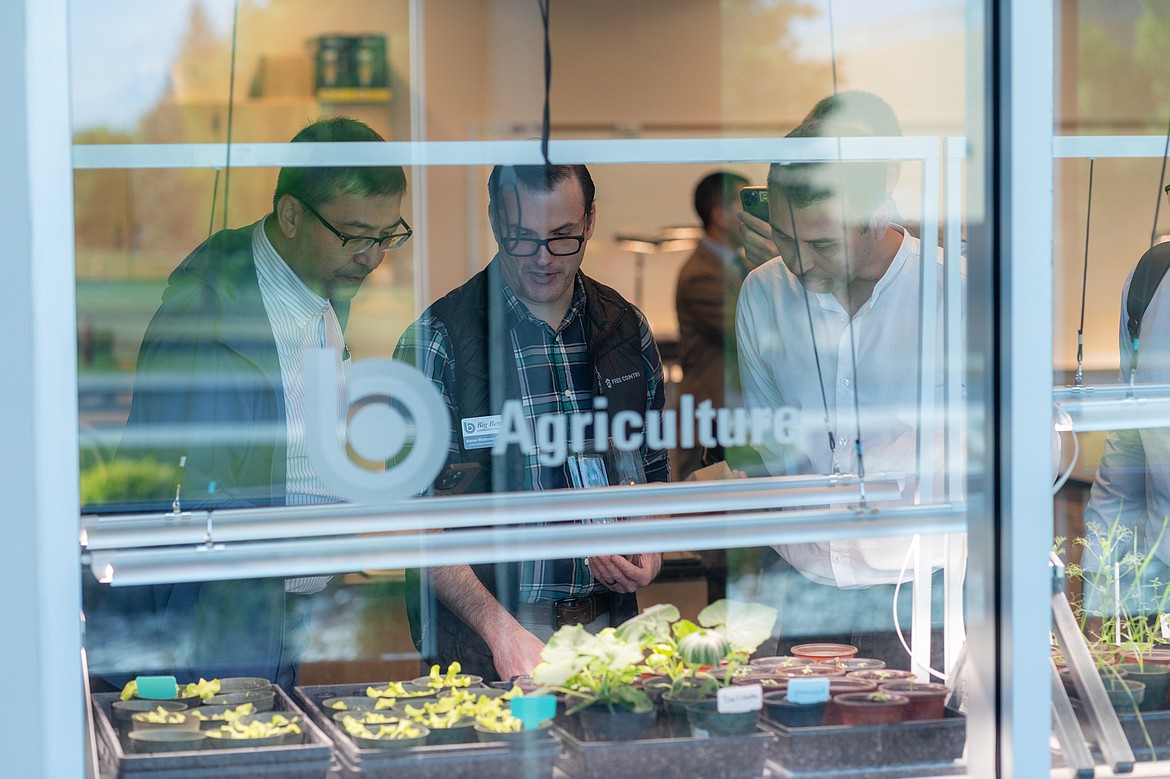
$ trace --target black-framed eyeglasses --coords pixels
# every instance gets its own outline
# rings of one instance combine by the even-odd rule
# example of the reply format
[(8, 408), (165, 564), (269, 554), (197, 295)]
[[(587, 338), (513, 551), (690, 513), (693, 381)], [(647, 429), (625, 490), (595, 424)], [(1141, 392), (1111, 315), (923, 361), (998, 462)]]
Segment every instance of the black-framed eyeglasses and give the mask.
[[(366, 236), (350, 236), (342, 233), (332, 225), (310, 204), (301, 200), (306, 209), (327, 229), (341, 240), (343, 253), (355, 255), (368, 251), (371, 247), (378, 245), (380, 250), (384, 252), (398, 248), (410, 238), (413, 232), (405, 219), (400, 219), (392, 228), (392, 232), (388, 235), (378, 238)], [(397, 230), (401, 225), (402, 231)]]
[(571, 236), (555, 236), (547, 239), (527, 238), (502, 238), (503, 247), (508, 254), (515, 257), (527, 257), (536, 255), (542, 246), (547, 248), (549, 254), (555, 256), (568, 256), (579, 252), (586, 238), (585, 234)]

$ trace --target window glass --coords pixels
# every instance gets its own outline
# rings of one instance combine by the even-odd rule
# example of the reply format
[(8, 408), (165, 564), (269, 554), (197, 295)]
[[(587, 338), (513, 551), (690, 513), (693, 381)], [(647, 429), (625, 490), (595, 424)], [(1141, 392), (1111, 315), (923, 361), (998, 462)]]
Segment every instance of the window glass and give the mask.
[[(856, 743), (839, 753), (829, 732), (775, 726), (781, 705), (765, 709), (770, 758), (795, 771), (867, 770), (876, 759), (903, 775), (930, 775), (960, 759), (967, 731), (953, 665), (963, 644), (967, 448), (989, 446), (968, 431), (968, 348), (966, 322), (968, 267), (987, 271), (991, 258), (968, 256), (968, 154), (985, 143), (971, 117), (982, 74), (970, 72), (982, 35), (967, 24), (982, 4), (943, 0), (815, 3), (756, 0), (555, 3), (544, 26), (538, 2), (412, 3), (192, 2), (140, 37), (136, 3), (72, 2), (72, 31), (82, 501), (85, 507), (87, 646), (95, 689), (114, 692), (140, 673), (174, 674), (181, 682), (252, 675), (308, 690), (299, 702), (317, 713), (327, 692), (348, 694), (453, 664), (490, 682), (535, 675), (581, 704), (605, 692), (580, 674), (592, 641), (608, 641), (625, 690), (637, 675), (665, 672), (681, 700), (710, 693), (698, 667), (792, 654), (839, 662), (795, 677), (826, 677), (837, 694), (846, 670), (882, 671), (858, 685), (862, 718), (901, 694), (876, 688), (906, 671), (914, 699), (932, 694), (930, 747), (921, 753), (908, 735), (881, 755)], [(689, 740), (725, 726), (664, 708), (654, 732)], [(763, 694), (779, 692), (802, 661), (771, 660), (750, 669)], [(548, 166), (541, 164), (546, 55), (550, 60)], [(855, 715), (812, 703), (798, 714), (832, 724)], [(642, 611), (645, 631), (601, 634)], [(616, 701), (643, 708), (640, 688)], [(577, 623), (604, 639), (570, 638)], [(594, 733), (566, 721), (571, 740)], [(137, 60), (109, 55), (139, 46)]]

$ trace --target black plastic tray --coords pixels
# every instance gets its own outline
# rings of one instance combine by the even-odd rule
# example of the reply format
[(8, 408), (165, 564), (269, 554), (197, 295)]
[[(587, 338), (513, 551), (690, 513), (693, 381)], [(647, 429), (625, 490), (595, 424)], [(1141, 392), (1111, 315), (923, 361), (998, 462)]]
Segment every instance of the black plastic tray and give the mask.
[[(1140, 761), (1163, 760), (1170, 758), (1170, 711), (1159, 710), (1142, 712), (1138, 714), (1117, 712), (1119, 721), (1136, 759)], [(1079, 699), (1071, 701), (1083, 720), (1085, 719)], [(1084, 724), (1084, 729), (1091, 735), (1092, 731)]]
[(312, 719), (335, 744), (341, 776), (350, 779), (431, 779), (438, 776), (448, 779), (544, 779), (552, 776), (556, 759), (561, 750), (560, 743), (554, 739), (530, 748), (519, 749), (500, 743), (474, 743), (415, 747), (397, 751), (359, 748), (321, 705), (323, 700), (333, 697), (366, 695), (366, 687), (379, 686), (385, 682), (365, 684), (304, 686), (294, 688), (294, 694)]
[[(270, 776), (285, 779), (323, 779), (333, 765), (333, 746), (319, 727), (307, 717), (304, 721), (305, 743), (270, 747), (245, 747), (230, 749), (210, 749), (142, 754), (131, 752), (127, 746), (126, 729), (118, 727), (113, 718), (112, 703), (120, 698), (119, 693), (98, 693), (90, 696), (97, 734), (99, 765), (103, 779), (246, 779)], [(276, 696), (274, 710), (303, 713), (280, 688), (273, 686)]]
[(914, 721), (885, 725), (848, 726), (841, 725), (793, 728), (762, 720), (762, 725), (777, 736), (770, 749), (771, 771), (780, 776), (826, 775), (863, 777), (917, 775), (943, 775), (960, 772), (961, 768), (954, 762), (962, 755), (966, 734), (966, 717), (948, 709), (943, 719)]
[(745, 736), (668, 738), (656, 738), (625, 741), (585, 741), (572, 728), (573, 717), (559, 719), (556, 729), (566, 749), (558, 767), (572, 779), (675, 779), (682, 776), (709, 779), (758, 779), (763, 776), (768, 747), (773, 740), (772, 734), (761, 731)]

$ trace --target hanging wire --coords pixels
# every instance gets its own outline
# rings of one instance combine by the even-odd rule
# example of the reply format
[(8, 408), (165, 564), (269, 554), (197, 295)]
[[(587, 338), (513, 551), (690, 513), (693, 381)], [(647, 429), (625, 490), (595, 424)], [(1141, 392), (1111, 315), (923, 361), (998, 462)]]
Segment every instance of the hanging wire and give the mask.
[[(802, 291), (809, 328), (811, 342), (821, 395), (825, 426), (827, 434), (834, 476), (841, 473), (836, 454), (836, 443), (835, 434), (832, 428), (827, 401), (827, 396), (813, 321), (809, 293), (802, 279), (798, 283)], [(798, 270), (802, 278), (805, 270), (800, 249), (799, 237), (791, 199), (786, 197), (786, 201), (792, 228)]]
[(1165, 182), (1167, 163), (1167, 159), (1170, 154), (1170, 120), (1168, 120), (1166, 135), (1166, 140), (1161, 165), (1161, 169), (1158, 190), (1156, 198), (1154, 217), (1150, 238), (1150, 247), (1154, 246), (1157, 239), (1157, 230), (1161, 199)]
[(549, 156), (550, 120), (550, 101), (552, 60), (550, 38), (550, 24), (549, 19), (551, 0), (538, 0), (543, 27), (544, 95), (542, 118), (541, 147), (541, 152), (546, 166), (552, 166)]
[(218, 190), (220, 174), (220, 169), (216, 167), (213, 185), (213, 197), (211, 203), (210, 215), (208, 233), (208, 240), (214, 234), (214, 228)]
[(229, 88), (226, 139), (226, 148), (224, 172), (224, 190), (222, 228), (227, 230), (228, 224), (228, 214), (232, 142), (235, 97), (234, 86), (236, 71), (237, 41), (239, 9), (239, 0), (235, 0), (233, 7), (233, 16), (231, 50), (229, 77)]
[(837, 59), (836, 52), (835, 32), (833, 6), (832, 0), (827, 0), (830, 52), (832, 80), (834, 95), (838, 94)]
[(1089, 257), (1091, 214), (1095, 159), (1090, 158), (1085, 237), (1080, 317), (1080, 321), (1077, 336), (1077, 366), (1074, 383), (1078, 387), (1083, 387), (1083, 341), (1086, 301), (1087, 276)]

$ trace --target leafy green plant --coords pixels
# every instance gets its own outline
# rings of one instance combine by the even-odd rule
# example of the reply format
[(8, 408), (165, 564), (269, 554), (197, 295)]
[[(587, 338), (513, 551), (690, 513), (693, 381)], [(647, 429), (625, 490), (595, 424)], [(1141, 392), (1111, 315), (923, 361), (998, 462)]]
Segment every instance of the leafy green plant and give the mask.
[[(1157, 537), (1148, 549), (1144, 549), (1138, 533), (1116, 521), (1108, 529), (1096, 522), (1087, 522), (1085, 536), (1073, 539), (1073, 544), (1102, 562), (1094, 571), (1075, 563), (1066, 563), (1066, 576), (1081, 581), (1082, 595), (1073, 604), (1074, 612), (1100, 666), (1110, 666), (1116, 662), (1118, 650), (1131, 650), (1140, 665), (1150, 649), (1168, 642), (1161, 636), (1160, 623), (1170, 598), (1170, 585), (1149, 574), (1155, 552), (1166, 532), (1169, 521), (1164, 519)], [(1063, 549), (1065, 538), (1057, 538), (1054, 545), (1060, 553)]]
[(615, 628), (606, 628), (596, 634), (590, 634), (580, 625), (561, 627), (551, 638), (542, 652), (545, 661), (533, 670), (532, 677), (538, 683), (579, 699), (579, 703), (566, 710), (570, 714), (592, 705), (619, 706), (634, 712), (652, 711), (653, 705), (646, 694), (632, 685), (643, 667), (645, 637), (635, 631), (627, 631), (624, 638)]
[[(672, 632), (677, 645), (677, 655), (686, 672), (672, 676), (672, 696), (709, 697), (719, 685), (729, 685), (737, 669), (746, 663), (751, 654), (764, 641), (770, 637), (777, 617), (777, 610), (769, 606), (721, 599), (707, 606), (698, 615), (698, 626), (686, 619), (672, 624)], [(721, 679), (708, 674), (701, 676), (705, 667), (724, 666)]]

